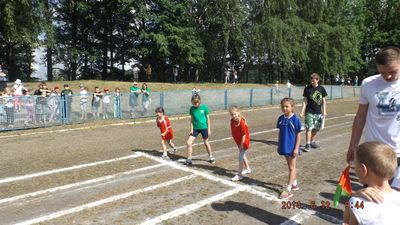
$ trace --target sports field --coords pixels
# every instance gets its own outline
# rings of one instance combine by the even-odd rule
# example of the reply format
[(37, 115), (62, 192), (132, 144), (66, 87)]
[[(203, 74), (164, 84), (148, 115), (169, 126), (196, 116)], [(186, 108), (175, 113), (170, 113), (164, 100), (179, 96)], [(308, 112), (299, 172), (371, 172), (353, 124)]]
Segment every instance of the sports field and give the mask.
[[(170, 155), (171, 161), (161, 160), (160, 131), (156, 126), (154, 118), (139, 121), (127, 120), (115, 124), (66, 127), (55, 130), (33, 130), (1, 134), (0, 139), (0, 224), (203, 224), (296, 224), (319, 225), (340, 223), (344, 205), (340, 204), (338, 208), (333, 208), (332, 198), (336, 188), (336, 182), (346, 164), (345, 157), (350, 136), (352, 123), (357, 107), (357, 100), (344, 100), (327, 102), (328, 115), (324, 130), (320, 132), (318, 138), (321, 148), (300, 155), (297, 166), (300, 189), (290, 201), (282, 201), (277, 198), (287, 180), (288, 172), (285, 160), (276, 153), (277, 136), (276, 121), (281, 112), (278, 106), (247, 109), (242, 111), (247, 120), (251, 134), (251, 149), (248, 156), (253, 173), (241, 181), (235, 182), (230, 181), (237, 171), (238, 159), (238, 149), (231, 138), (229, 123), (230, 117), (226, 111), (213, 112), (211, 116), (212, 132), (210, 139), (216, 163), (211, 165), (207, 161), (207, 155), (200, 139), (193, 152), (194, 165), (188, 168), (182, 164), (186, 154), (185, 145), (190, 127), (188, 116), (170, 117), (175, 134), (174, 142), (178, 147), (177, 153)], [(358, 186), (353, 173), (354, 189)], [(295, 111), (300, 112), (300, 106), (296, 106)]]

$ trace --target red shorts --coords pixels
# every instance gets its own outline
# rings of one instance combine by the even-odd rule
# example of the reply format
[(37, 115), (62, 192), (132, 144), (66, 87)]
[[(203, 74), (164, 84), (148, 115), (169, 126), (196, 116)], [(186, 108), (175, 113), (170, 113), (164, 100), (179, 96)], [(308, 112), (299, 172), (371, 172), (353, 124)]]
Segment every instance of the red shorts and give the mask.
[(173, 136), (173, 131), (171, 130), (164, 136), (162, 136), (162, 140), (168, 140), (166, 141), (173, 139), (174, 135)]

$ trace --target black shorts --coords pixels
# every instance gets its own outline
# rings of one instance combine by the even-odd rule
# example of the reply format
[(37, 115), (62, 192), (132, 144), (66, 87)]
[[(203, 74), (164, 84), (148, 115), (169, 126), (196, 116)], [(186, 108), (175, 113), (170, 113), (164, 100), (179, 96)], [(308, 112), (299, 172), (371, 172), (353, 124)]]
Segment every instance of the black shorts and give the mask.
[(191, 136), (196, 137), (197, 137), (200, 132), (201, 134), (203, 139), (208, 139), (208, 129), (193, 129), (193, 134), (192, 132)]

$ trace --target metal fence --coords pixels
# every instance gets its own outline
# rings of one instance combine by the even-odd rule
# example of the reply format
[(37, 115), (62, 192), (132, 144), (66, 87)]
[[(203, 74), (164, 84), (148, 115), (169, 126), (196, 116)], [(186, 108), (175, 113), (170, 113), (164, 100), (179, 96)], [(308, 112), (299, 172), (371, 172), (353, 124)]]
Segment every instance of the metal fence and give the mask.
[[(170, 115), (188, 113), (189, 109), (191, 105), (190, 100), (192, 95), (192, 91), (170, 91), (166, 92), (152, 92), (148, 101), (140, 94), (122, 93), (118, 96), (114, 94), (110, 94), (107, 98), (103, 98), (96, 102), (89, 92), (87, 102), (78, 94), (66, 97), (56, 96), (43, 97), (39, 96), (5, 97), (0, 97), (0, 131), (23, 129), (81, 123), (97, 120), (122, 119), (130, 119), (154, 116), (154, 109), (160, 106), (164, 107), (166, 114)], [(278, 104), (283, 97), (291, 97), (298, 102), (302, 101), (302, 96), (304, 87), (291, 87), (290, 89), (284, 88), (233, 89), (225, 90), (205, 90), (200, 92), (203, 103), (209, 106), (211, 111), (227, 109), (231, 105), (236, 105), (242, 107), (252, 107)], [(357, 97), (359, 94), (359, 87), (345, 86), (332, 86), (324, 85), (328, 95), (327, 100)], [(87, 116), (85, 118), (85, 108)]]

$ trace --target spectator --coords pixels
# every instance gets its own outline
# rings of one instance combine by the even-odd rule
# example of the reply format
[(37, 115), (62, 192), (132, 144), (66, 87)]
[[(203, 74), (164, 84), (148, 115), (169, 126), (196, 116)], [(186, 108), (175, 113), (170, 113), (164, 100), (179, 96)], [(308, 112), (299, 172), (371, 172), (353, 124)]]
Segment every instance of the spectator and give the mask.
[(144, 84), (143, 82), (141, 91), (142, 93), (142, 103), (144, 111), (143, 114), (146, 115), (148, 111), (151, 101), (150, 95), (151, 91), (151, 90), (145, 82)]
[(27, 112), (27, 116), (25, 121), (24, 122), (25, 125), (29, 125), (29, 123), (34, 124), (36, 123), (36, 119), (35, 104), (34, 97), (30, 95), (30, 90), (26, 89), (25, 93), (24, 95), (26, 100), (25, 105), (26, 110)]
[(99, 114), (100, 114), (99, 110), (102, 97), (103, 97), (103, 93), (100, 91), (99, 87), (96, 86), (94, 90), (94, 92), (92, 98), (92, 114), (94, 119), (99, 118)]
[(225, 75), (225, 84), (229, 83), (230, 81), (230, 75), (231, 73), (228, 68), (225, 68), (225, 73), (224, 71)]
[(23, 92), (25, 89), (20, 79), (16, 79), (13, 86), (13, 90), (14, 106), (16, 111), (21, 111), (21, 105), (22, 107), (21, 100), (22, 95), (23, 97)]
[(59, 86), (55, 86), (50, 94), (48, 98), (48, 106), (50, 111), (50, 115), (49, 122), (52, 123), (55, 117), (57, 117), (59, 114), (60, 96), (60, 90)]
[(7, 86), (8, 78), (7, 80), (6, 72), (5, 74), (2, 70), (0, 65), (0, 92), (3, 92), (4, 90)]
[(196, 87), (193, 87), (192, 92), (192, 96), (193, 96), (197, 94), (199, 94), (200, 90), (201, 89), (196, 89)]
[(39, 123), (44, 123), (46, 122), (47, 110), (47, 98), (49, 95), (51, 91), (47, 88), (47, 86), (45, 82), (41, 82), (39, 85), (37, 90), (35, 90), (34, 94), (36, 97), (36, 106), (35, 110), (36, 116), (36, 122)]
[(177, 83), (178, 77), (178, 70), (179, 66), (177, 64), (175, 67), (174, 66), (172, 71), (173, 73), (173, 82), (176, 83)]
[(86, 87), (82, 84), (79, 85), (80, 89), (80, 93), (79, 91), (80, 99), (80, 104), (81, 118), (80, 118), (82, 121), (87, 120), (87, 112), (88, 96), (88, 92)]
[(146, 68), (143, 70), (145, 70), (145, 74), (147, 79), (147, 82), (150, 82), (151, 81), (152, 69), (150, 64), (147, 64)]
[(102, 100), (102, 109), (103, 119), (108, 119), (109, 117), (109, 109), (111, 101), (111, 95), (108, 87), (105, 87), (104, 90), (104, 92)]
[(138, 105), (138, 97), (141, 92), (141, 90), (138, 86), (137, 82), (135, 80), (130, 88), (130, 93), (129, 102), (131, 118), (135, 118), (135, 110)]
[(63, 111), (62, 118), (64, 119), (64, 123), (68, 123), (70, 122), (71, 114), (71, 109), (73, 98), (73, 92), (70, 88), (68, 84), (64, 84), (64, 89), (61, 93), (61, 97), (63, 105)]
[(121, 104), (121, 91), (119, 87), (117, 87), (115, 88), (114, 99), (114, 118), (122, 119)]
[(136, 64), (132, 67), (133, 69), (133, 80), (137, 82), (139, 81), (139, 72), (140, 70), (137, 64)]
[(6, 114), (6, 125), (11, 128), (14, 127), (14, 116), (15, 116), (14, 112), (15, 108), (14, 107), (14, 103), (12, 93), (10, 89), (9, 88), (5, 88), (5, 93), (3, 96), (5, 100), (5, 107), (4, 107)]

